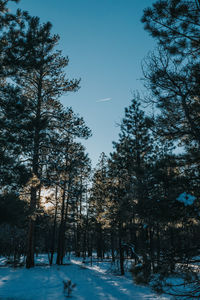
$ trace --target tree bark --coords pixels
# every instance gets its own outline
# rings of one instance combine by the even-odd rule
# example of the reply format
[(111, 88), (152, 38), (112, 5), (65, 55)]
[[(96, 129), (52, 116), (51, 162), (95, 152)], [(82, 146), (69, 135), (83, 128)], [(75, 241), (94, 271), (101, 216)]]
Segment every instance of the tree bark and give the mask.
[(61, 265), (63, 262), (63, 257), (62, 253), (63, 249), (63, 245), (64, 231), (64, 220), (65, 204), (65, 200), (66, 186), (66, 182), (65, 180), (63, 187), (62, 203), (61, 212), (61, 220), (59, 229), (58, 240), (57, 258), (56, 263), (57, 265)]
[(55, 209), (54, 218), (53, 229), (52, 234), (51, 249), (50, 264), (51, 266), (53, 262), (53, 258), (55, 249), (55, 235), (56, 229), (57, 213), (58, 204), (57, 189), (57, 185), (56, 187), (55, 196), (56, 200), (56, 204)]
[(124, 269), (124, 251), (122, 243), (122, 232), (121, 223), (119, 226), (119, 247), (120, 263), (120, 269), (121, 275), (124, 275), (125, 274)]
[[(40, 139), (39, 135), (40, 131), (41, 107), (42, 99), (42, 69), (40, 72), (40, 77), (38, 83), (37, 105), (35, 125), (34, 141), (32, 166), (33, 176), (36, 176), (38, 179), (39, 163), (39, 147)], [(35, 219), (34, 213), (36, 208), (37, 202), (37, 192), (38, 188), (33, 182), (33, 186), (31, 188), (30, 211), (33, 216), (31, 218), (29, 222), (28, 240), (27, 249), (26, 268), (29, 268), (34, 267), (34, 230), (35, 224), (34, 217)]]

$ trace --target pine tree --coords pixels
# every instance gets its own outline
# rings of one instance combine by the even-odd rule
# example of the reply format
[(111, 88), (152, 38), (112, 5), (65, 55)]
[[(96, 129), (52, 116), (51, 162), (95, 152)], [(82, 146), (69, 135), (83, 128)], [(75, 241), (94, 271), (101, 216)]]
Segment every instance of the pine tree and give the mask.
[(65, 245), (65, 238), (66, 224), (69, 213), (70, 201), (74, 199), (74, 191), (77, 184), (76, 181), (78, 176), (81, 172), (81, 168), (85, 169), (85, 164), (89, 164), (87, 155), (85, 155), (83, 146), (79, 143), (75, 142), (75, 138), (84, 138), (86, 139), (92, 134), (82, 118), (74, 114), (71, 108), (69, 108), (62, 112), (56, 122), (56, 130), (52, 138), (52, 147), (50, 153), (48, 154), (48, 158), (47, 179), (50, 179), (50, 184), (55, 184), (59, 187), (61, 196), (61, 208), (59, 229), (58, 238), (57, 264), (62, 264), (64, 255)]
[(34, 266), (34, 214), (38, 201), (38, 194), (42, 167), (41, 164), (41, 150), (48, 146), (48, 136), (50, 136), (52, 130), (56, 129), (53, 125), (53, 111), (60, 110), (60, 104), (58, 101), (58, 97), (69, 91), (74, 91), (78, 89), (79, 80), (69, 80), (65, 78), (64, 68), (68, 65), (68, 58), (61, 57), (61, 52), (55, 50), (59, 37), (51, 34), (51, 24), (47, 23), (40, 26), (38, 18), (30, 18), (28, 21), (28, 28), (21, 43), (27, 49), (28, 57), (26, 63), (25, 63), (18, 67), (17, 73), (13, 75), (13, 79), (22, 91), (27, 103), (31, 108), (29, 115), (30, 130), (25, 132), (24, 154), (30, 162), (30, 166), (33, 177), (38, 178), (38, 184), (32, 185), (31, 190), (30, 209), (33, 217), (30, 218), (28, 243), (27, 258), (27, 268)]
[(23, 136), (22, 131), (24, 128), (24, 123), (22, 122), (27, 116), (27, 111), (24, 107), (25, 102), (20, 90), (13, 87), (9, 85), (5, 85), (7, 86), (0, 87), (1, 98), (0, 99), (0, 112), (1, 116), (0, 121), (0, 154), (1, 158), (0, 165), (0, 184), (2, 191), (6, 190), (8, 192), (12, 191), (13, 192), (19, 193), (21, 188), (27, 181), (30, 175), (26, 167), (22, 162), (20, 158), (20, 154), (22, 153), (23, 149), (21, 141), (23, 140)]
[(199, 62), (192, 62), (191, 60), (181, 63), (177, 63), (175, 58), (171, 58), (167, 52), (161, 49), (155, 54), (153, 54), (147, 58), (144, 67), (144, 75), (146, 80), (145, 83), (151, 93), (149, 98), (150, 102), (154, 103), (158, 109), (156, 120), (158, 133), (168, 139), (180, 142), (184, 146), (190, 144), (192, 142), (198, 149), (200, 144), (199, 120), (199, 112), (200, 108), (199, 101)]
[[(16, 75), (16, 67), (18, 64), (18, 55), (20, 48), (18, 43), (23, 34), (24, 26), (24, 20), (28, 17), (27, 13), (17, 10), (16, 14), (11, 14), (8, 9), (9, 1), (0, 1), (0, 10), (1, 14), (0, 19), (0, 53), (1, 51), (0, 60), (1, 67), (0, 74), (0, 159), (0, 183), (1, 193), (3, 198), (7, 197), (9, 202), (12, 201), (12, 197), (8, 194), (12, 193), (13, 198), (18, 198), (21, 188), (27, 181), (30, 175), (26, 167), (23, 163), (20, 158), (22, 151), (22, 130), (24, 126), (21, 121), (27, 116), (27, 110), (24, 106), (25, 100), (19, 88), (12, 84), (8, 81), (14, 73)], [(11, 50), (13, 53), (12, 57), (8, 56)], [(12, 207), (12, 203), (8, 204)]]
[(145, 25), (145, 29), (150, 32), (151, 35), (158, 40), (159, 44), (163, 46), (173, 55), (178, 55), (183, 58), (189, 55), (193, 57), (193, 59), (198, 59), (200, 50), (199, 35), (200, 13), (200, 4), (199, 0), (161, 0), (154, 2), (152, 6), (145, 9), (142, 21)]
[[(78, 256), (80, 256), (81, 230), (82, 225), (83, 201), (82, 197), (84, 192), (83, 181), (83, 172), (89, 168), (89, 161), (87, 156), (84, 152), (84, 147), (80, 143), (76, 143), (71, 141), (71, 142), (65, 145), (65, 150), (63, 157), (63, 161), (58, 165), (60, 176), (60, 186), (62, 195), (61, 208), (61, 214), (59, 228), (58, 239), (57, 258), (56, 262), (58, 265), (63, 264), (63, 260), (65, 253), (66, 246), (65, 243), (66, 228), (67, 222), (70, 228), (72, 219), (76, 226), (75, 250)], [(73, 215), (71, 222), (70, 220), (70, 215)], [(68, 245), (68, 248), (71, 248), (71, 245)]]
[(104, 231), (110, 227), (108, 215), (109, 196), (108, 195), (108, 171), (107, 158), (105, 153), (101, 153), (100, 158), (99, 156), (99, 161), (94, 171), (93, 180), (92, 186), (90, 192), (90, 217), (92, 217), (94, 221), (94, 224), (96, 236), (95, 242), (96, 246), (97, 256), (98, 258), (103, 259), (104, 255), (105, 244), (106, 242), (104, 236)]
[(124, 250), (123, 245), (129, 243), (134, 241), (130, 240), (127, 230), (129, 227), (131, 239), (134, 239), (135, 244), (137, 243), (136, 238), (136, 231), (134, 221), (136, 214), (136, 206), (143, 205), (148, 199), (147, 174), (148, 164), (152, 151), (152, 141), (149, 129), (151, 122), (144, 114), (144, 113), (140, 108), (140, 104), (138, 98), (136, 97), (128, 108), (125, 108), (125, 116), (121, 124), (121, 132), (119, 136), (119, 142), (114, 142), (115, 152), (111, 154), (111, 159), (109, 163), (109, 175), (112, 182), (111, 195), (115, 213), (112, 218), (115, 217), (115, 224), (117, 224), (119, 245), (120, 258), (121, 274), (125, 273), (123, 265), (124, 259)]

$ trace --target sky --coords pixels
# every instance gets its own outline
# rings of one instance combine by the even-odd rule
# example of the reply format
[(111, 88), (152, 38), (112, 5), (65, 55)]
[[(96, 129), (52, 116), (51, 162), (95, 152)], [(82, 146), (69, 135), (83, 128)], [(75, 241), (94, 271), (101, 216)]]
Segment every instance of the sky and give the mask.
[(107, 155), (113, 151), (112, 141), (118, 141), (118, 135), (120, 130), (119, 126), (124, 114), (124, 108), (130, 105), (134, 91), (144, 92), (145, 90), (141, 81), (142, 75), (141, 62), (149, 52), (155, 48), (155, 42), (151, 36), (144, 30), (144, 26), (140, 21), (143, 14), (143, 9), (152, 4), (153, 0), (43, 0), (21, 0), (17, 6), (27, 11), (33, 16), (39, 16), (42, 23), (48, 21), (52, 23), (53, 27), (52, 32), (60, 35), (60, 42), (58, 48), (62, 50), (64, 55), (69, 57), (69, 64), (66, 70), (67, 78), (81, 78), (80, 88), (78, 92), (74, 93), (69, 93), (61, 98), (62, 105), (72, 107), (74, 111), (84, 118), (85, 122), (92, 131), (93, 135), (84, 144), (94, 167), (98, 160), (99, 156), (103, 151)]

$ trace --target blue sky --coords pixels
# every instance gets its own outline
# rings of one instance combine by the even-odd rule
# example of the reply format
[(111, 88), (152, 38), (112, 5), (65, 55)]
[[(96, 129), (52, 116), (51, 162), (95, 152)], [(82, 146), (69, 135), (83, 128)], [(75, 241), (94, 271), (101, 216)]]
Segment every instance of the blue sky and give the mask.
[[(59, 48), (62, 49), (64, 55), (68, 55), (70, 61), (66, 72), (69, 78), (81, 78), (81, 87), (79, 91), (75, 93), (70, 93), (66, 96), (62, 97), (61, 101), (66, 106), (70, 106), (85, 119), (87, 125), (91, 128), (93, 135), (87, 142), (84, 142), (94, 166), (95, 165), (101, 152), (108, 154), (112, 151), (112, 141), (118, 140), (119, 127), (115, 124), (119, 123), (123, 116), (125, 107), (129, 105), (132, 97), (132, 93), (135, 89), (143, 93), (144, 89), (140, 80), (142, 76), (141, 65), (141, 61), (149, 51), (153, 49), (155, 45), (154, 41), (143, 28), (143, 24), (140, 21), (144, 8), (150, 5), (154, 1), (150, 0), (56, 0), (21, 0), (18, 6), (25, 10), (28, 10), (31, 15), (39, 16), (42, 22), (50, 21), (53, 25), (53, 32), (60, 34), (60, 43)], [(102, 98), (107, 100), (101, 102)]]

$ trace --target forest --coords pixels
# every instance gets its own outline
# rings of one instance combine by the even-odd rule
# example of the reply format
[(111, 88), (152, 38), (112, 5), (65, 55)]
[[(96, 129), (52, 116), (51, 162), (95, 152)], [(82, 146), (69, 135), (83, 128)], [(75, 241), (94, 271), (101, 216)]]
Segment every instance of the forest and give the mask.
[(97, 165), (94, 169), (82, 141), (91, 137), (92, 131), (81, 116), (73, 111), (71, 107), (65, 107), (60, 100), (61, 96), (80, 89), (80, 79), (67, 78), (66, 71), (69, 60), (59, 49), (59, 35), (52, 34), (52, 26), (50, 22), (42, 23), (39, 17), (34, 17), (19, 8), (15, 13), (11, 13), (8, 8), (10, 2), (19, 2), (15, 0), (0, 0), (0, 198), (0, 258), (5, 257), (5, 265), (30, 270), (37, 266), (36, 259), (40, 253), (48, 256), (47, 264), (60, 266), (65, 265), (65, 259), (72, 256), (89, 265), (98, 260), (100, 265), (109, 260), (118, 275), (125, 276), (127, 262), (130, 262), (129, 271), (135, 284), (148, 285), (157, 293), (164, 293), (177, 299), (200, 299), (200, 165), (200, 0), (154, 0), (152, 5), (146, 8), (141, 19), (145, 29), (157, 43), (157, 48), (146, 56), (142, 63), (143, 81), (146, 92), (145, 96), (135, 91), (129, 106), (125, 107), (118, 140), (113, 142), (113, 152), (109, 155), (101, 154)]

